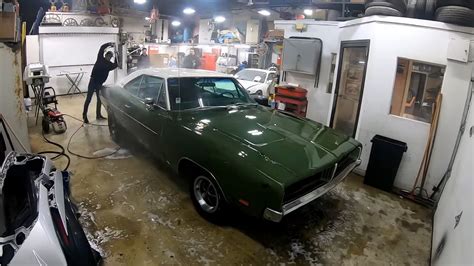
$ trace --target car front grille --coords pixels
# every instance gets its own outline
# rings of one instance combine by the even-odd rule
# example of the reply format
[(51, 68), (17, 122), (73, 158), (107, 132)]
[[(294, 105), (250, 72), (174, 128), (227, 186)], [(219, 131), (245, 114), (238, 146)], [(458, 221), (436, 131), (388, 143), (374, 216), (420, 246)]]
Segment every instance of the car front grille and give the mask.
[(289, 186), (285, 189), (285, 193), (283, 203), (287, 203), (292, 201), (308, 193), (329, 182), (332, 177), (332, 174), (334, 170), (334, 166), (326, 169), (308, 178), (299, 181)]
[[(304, 179), (293, 184), (289, 186), (285, 189), (285, 193), (283, 201), (284, 204), (292, 201), (307, 194), (316, 189), (330, 182), (333, 177), (338, 175), (351, 164), (355, 162), (359, 156), (360, 150), (356, 149), (345, 156), (334, 165), (310, 177)], [(336, 167), (335, 172), (334, 167)]]

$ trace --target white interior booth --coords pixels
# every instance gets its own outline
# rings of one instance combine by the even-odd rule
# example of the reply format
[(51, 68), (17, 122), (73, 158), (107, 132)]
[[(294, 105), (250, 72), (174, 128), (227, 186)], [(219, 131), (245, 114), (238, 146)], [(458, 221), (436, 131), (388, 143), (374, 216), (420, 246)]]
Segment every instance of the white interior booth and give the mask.
[[(77, 85), (82, 92), (86, 92), (93, 66), (96, 61), (99, 49), (102, 44), (109, 42), (119, 43), (119, 29), (112, 27), (84, 27), (80, 26), (72, 27), (48, 27), (39, 27), (39, 35), (28, 36), (27, 41), (27, 64), (31, 63), (40, 62), (48, 66), (51, 77), (49, 85), (54, 88), (58, 94), (66, 94), (68, 91), (73, 92), (71, 88), (71, 83), (64, 74), (69, 73), (72, 79), (76, 78), (77, 74), (82, 72), (83, 76), (81, 80)], [(114, 84), (123, 74), (119, 69), (110, 73), (108, 79), (105, 84)]]
[[(435, 96), (440, 92), (443, 96), (437, 133), (426, 180), (425, 188), (430, 194), (432, 188), (440, 181), (447, 168), (459, 127), (473, 67), (474, 28), (463, 27), (432, 21), (392, 17), (373, 16), (344, 22), (321, 22), (308, 20), (288, 21), (275, 21), (275, 28), (285, 30), (285, 38), (300, 37), (321, 39), (323, 44), (319, 82), (315, 82), (315, 76), (286, 72), (286, 82), (298, 84), (308, 90), (308, 118), (339, 129), (353, 136), (363, 144), (362, 165), (356, 170), (364, 176), (366, 170), (372, 145), (371, 140), (377, 134), (402, 141), (407, 143), (408, 149), (404, 155), (394, 185), (398, 188), (411, 190), (421, 164), (429, 136), (431, 116)], [(303, 31), (296, 30), (304, 24)]]

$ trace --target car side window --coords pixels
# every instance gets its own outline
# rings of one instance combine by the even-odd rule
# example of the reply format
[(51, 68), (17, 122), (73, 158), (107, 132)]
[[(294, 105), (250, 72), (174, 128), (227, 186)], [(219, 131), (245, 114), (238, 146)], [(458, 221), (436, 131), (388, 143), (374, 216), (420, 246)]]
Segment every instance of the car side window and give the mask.
[(140, 76), (138, 77), (137, 77), (131, 81), (127, 83), (124, 87), (125, 91), (126, 90), (133, 95), (136, 96), (138, 95), (138, 93), (143, 77), (144, 76)]
[(167, 94), (166, 89), (163, 83), (157, 102), (157, 105), (162, 108), (165, 109), (167, 109)]
[(158, 77), (144, 75), (138, 93), (138, 97), (143, 100), (147, 98), (157, 99), (161, 89), (163, 87), (164, 81), (163, 79)]
[(267, 80), (268, 81), (272, 81), (276, 78), (276, 74), (272, 73), (269, 73)]

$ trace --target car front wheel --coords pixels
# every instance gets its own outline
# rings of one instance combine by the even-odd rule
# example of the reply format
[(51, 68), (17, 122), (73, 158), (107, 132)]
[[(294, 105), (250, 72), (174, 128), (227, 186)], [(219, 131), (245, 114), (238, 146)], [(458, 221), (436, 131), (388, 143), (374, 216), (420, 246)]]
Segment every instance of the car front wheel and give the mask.
[(217, 184), (210, 178), (204, 175), (197, 175), (191, 183), (190, 190), (191, 196), (193, 203), (199, 214), (209, 221), (215, 223), (219, 223), (223, 221), (225, 209), (225, 202), (221, 192)]

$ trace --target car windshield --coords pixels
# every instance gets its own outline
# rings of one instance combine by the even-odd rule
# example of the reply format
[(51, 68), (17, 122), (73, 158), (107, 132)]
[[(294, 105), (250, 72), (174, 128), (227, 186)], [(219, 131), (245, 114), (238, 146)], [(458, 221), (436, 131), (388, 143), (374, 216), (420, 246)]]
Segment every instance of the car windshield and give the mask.
[(266, 72), (255, 70), (244, 69), (236, 74), (235, 77), (240, 80), (252, 81), (257, 82), (264, 83), (266, 78)]
[(229, 105), (255, 104), (253, 100), (251, 100), (241, 85), (232, 78), (206, 78), (208, 77), (196, 78), (187, 77), (185, 78), (168, 78), (168, 87), (171, 109), (174, 110), (183, 110), (199, 108), (228, 106)]

